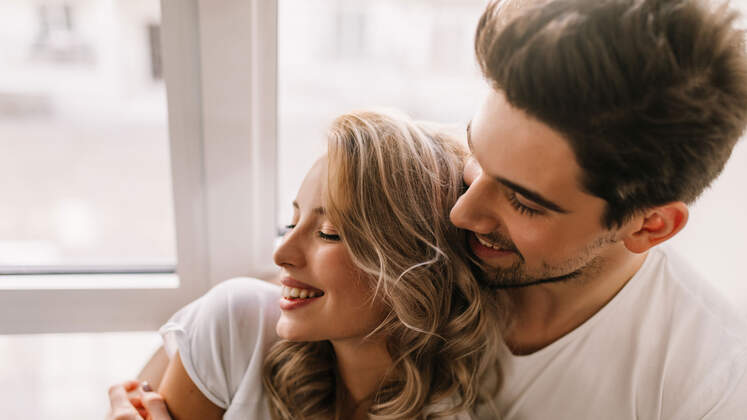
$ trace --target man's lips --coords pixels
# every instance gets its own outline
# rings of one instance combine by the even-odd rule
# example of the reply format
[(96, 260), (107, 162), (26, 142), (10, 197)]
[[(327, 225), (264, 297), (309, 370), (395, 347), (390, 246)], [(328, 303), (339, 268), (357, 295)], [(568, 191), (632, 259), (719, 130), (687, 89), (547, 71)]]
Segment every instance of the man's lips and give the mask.
[[(499, 248), (499, 249), (494, 248), (492, 243), (472, 232), (470, 232), (468, 236), (468, 241), (471, 248), (477, 257), (484, 259), (486, 259), (506, 256), (515, 254), (516, 252), (510, 249)], [(491, 246), (486, 245), (484, 242), (490, 243)]]

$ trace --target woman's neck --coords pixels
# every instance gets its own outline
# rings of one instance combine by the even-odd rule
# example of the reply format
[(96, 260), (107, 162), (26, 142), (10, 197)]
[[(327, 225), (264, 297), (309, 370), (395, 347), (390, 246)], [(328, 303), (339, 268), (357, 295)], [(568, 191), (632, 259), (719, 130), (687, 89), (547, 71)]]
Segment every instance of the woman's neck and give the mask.
[(386, 348), (385, 339), (373, 337), (367, 340), (336, 340), (331, 342), (335, 351), (339, 375), (355, 407), (371, 397), (381, 384), (392, 364), (391, 358)]

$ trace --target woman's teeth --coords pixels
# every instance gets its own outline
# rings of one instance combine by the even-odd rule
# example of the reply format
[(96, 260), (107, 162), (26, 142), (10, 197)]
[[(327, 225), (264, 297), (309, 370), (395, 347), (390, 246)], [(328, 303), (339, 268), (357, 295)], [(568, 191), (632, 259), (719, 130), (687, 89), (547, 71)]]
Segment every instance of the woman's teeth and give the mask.
[(282, 288), (282, 296), (287, 299), (304, 299), (311, 298), (324, 295), (322, 293), (307, 289), (295, 288), (284, 286)]

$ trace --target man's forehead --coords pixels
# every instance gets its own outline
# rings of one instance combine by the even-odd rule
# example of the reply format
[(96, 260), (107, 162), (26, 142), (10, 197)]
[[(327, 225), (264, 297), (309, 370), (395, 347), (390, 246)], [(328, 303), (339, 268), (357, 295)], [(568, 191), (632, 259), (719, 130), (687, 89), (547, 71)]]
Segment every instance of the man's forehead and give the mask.
[(550, 199), (557, 198), (557, 202), (563, 202), (567, 195), (575, 190), (581, 190), (581, 185), (579, 181), (581, 170), (576, 161), (575, 156), (567, 140), (558, 132), (509, 104), (500, 92), (493, 91), (488, 96), (469, 125), (468, 140), (472, 152), (485, 173), (497, 179), (504, 179), (530, 190), (535, 191)]

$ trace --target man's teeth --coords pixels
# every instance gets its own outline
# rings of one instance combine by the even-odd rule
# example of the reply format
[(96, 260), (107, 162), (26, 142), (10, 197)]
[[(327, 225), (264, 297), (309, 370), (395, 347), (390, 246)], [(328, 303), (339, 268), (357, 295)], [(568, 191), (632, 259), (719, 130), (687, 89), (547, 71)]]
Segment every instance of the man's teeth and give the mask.
[(282, 297), (290, 299), (303, 299), (317, 297), (323, 294), (312, 290), (299, 288), (295, 288), (284, 286), (282, 288)]
[(475, 235), (478, 240), (483, 246), (498, 250), (501, 250), (500, 246), (488, 241), (484, 239), (479, 235), (475, 234), (477, 235)]

